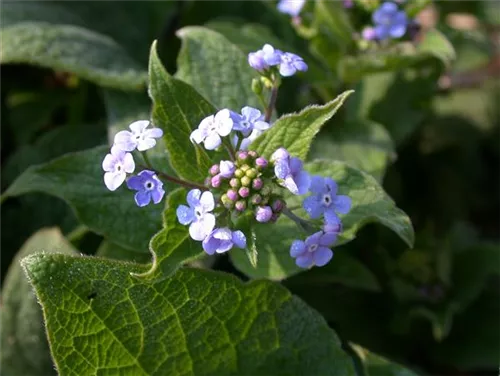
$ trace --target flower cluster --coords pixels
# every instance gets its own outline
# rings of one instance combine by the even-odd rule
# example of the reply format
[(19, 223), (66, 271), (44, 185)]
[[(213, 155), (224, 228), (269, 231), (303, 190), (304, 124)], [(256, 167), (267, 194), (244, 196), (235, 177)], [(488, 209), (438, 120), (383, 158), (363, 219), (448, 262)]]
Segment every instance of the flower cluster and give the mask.
[[(134, 159), (131, 153), (135, 150), (143, 152), (155, 146), (156, 144), (156, 139), (162, 137), (163, 133), (161, 129), (157, 128), (148, 128), (150, 122), (146, 120), (140, 120), (129, 125), (130, 131), (121, 131), (116, 134), (114, 138), (114, 143), (111, 148), (110, 153), (106, 155), (102, 163), (102, 167), (105, 172), (104, 177), (104, 182), (106, 186), (110, 191), (114, 191), (122, 185), (127, 178), (127, 174), (132, 174), (135, 170), (135, 164)], [(165, 193), (162, 182), (158, 178), (155, 172), (148, 170), (143, 170), (136, 176), (131, 176), (127, 181), (128, 188), (136, 191), (135, 198), (136, 204), (141, 207), (148, 205), (151, 201), (156, 204), (161, 201)]]
[(293, 75), (298, 71), (307, 71), (308, 67), (307, 65), (301, 57), (295, 54), (288, 52), (284, 52), (266, 43), (261, 50), (249, 53), (248, 57), (248, 61), (251, 67), (264, 74), (272, 73), (272, 68), (277, 67), (280, 75), (284, 77), (288, 77)]

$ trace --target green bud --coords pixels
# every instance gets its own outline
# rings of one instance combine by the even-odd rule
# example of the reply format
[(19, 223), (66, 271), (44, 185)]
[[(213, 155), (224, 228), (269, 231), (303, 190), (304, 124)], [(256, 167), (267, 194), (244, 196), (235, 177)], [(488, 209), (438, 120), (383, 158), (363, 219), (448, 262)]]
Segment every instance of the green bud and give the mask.
[(251, 202), (253, 205), (257, 205), (261, 203), (262, 201), (262, 196), (258, 194), (254, 194), (251, 198)]
[(241, 165), (239, 169), (243, 171), (244, 172), (248, 171), (250, 168), (250, 166), (246, 164), (242, 166)]
[(262, 93), (263, 89), (263, 84), (260, 79), (254, 78), (252, 81), (251, 87), (253, 92), (258, 95), (259, 95)]
[(273, 86), (273, 81), (266, 77), (261, 77), (261, 81), (264, 86), (269, 89), (271, 89)]
[(258, 172), (257, 171), (255, 168), (251, 168), (247, 170), (245, 174), (247, 175), (245, 176), (252, 178), (252, 179), (257, 177)]
[(241, 183), (239, 179), (237, 178), (232, 178), (229, 183), (231, 187), (235, 188), (239, 188), (241, 185)]
[(251, 185), (252, 181), (252, 179), (247, 176), (245, 176), (241, 178), (240, 181), (243, 186), (248, 187)]
[(261, 192), (260, 192), (262, 196), (267, 197), (272, 193), (272, 189), (267, 183), (261, 190)]
[(242, 178), (245, 174), (245, 172), (241, 169), (236, 169), (234, 173), (234, 176), (238, 178)]

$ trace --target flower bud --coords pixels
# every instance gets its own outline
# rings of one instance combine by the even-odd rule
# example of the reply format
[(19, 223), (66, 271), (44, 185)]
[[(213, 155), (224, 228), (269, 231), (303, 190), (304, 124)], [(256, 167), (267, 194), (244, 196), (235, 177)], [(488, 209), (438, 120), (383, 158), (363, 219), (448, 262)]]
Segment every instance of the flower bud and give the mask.
[(252, 179), (246, 176), (243, 176), (240, 180), (241, 184), (246, 187), (249, 187), (251, 185), (252, 181)]
[(211, 183), (212, 187), (217, 188), (219, 187), (221, 183), (221, 179), (220, 175), (217, 175), (211, 178)]
[(226, 208), (232, 208), (234, 204), (234, 202), (229, 198), (227, 194), (223, 194), (221, 197), (221, 201)]
[(247, 170), (245, 174), (247, 174), (245, 175), (251, 178), (256, 178), (258, 173), (256, 169), (255, 168), (251, 168)]
[(241, 183), (239, 179), (237, 178), (232, 178), (229, 183), (230, 186), (234, 188), (239, 188), (241, 185)]
[(246, 170), (247, 172), (250, 168), (250, 166), (246, 164), (242, 166), (241, 165), (240, 170), (241, 170), (246, 173)]
[(219, 166), (218, 164), (214, 164), (209, 170), (209, 174), (213, 176), (217, 175), (219, 172)]
[(259, 168), (263, 168), (267, 167), (268, 163), (268, 162), (265, 158), (261, 157), (260, 157), (255, 160), (256, 167), (257, 166)]
[(236, 168), (233, 162), (229, 161), (221, 161), (220, 166), (220, 175), (225, 178), (231, 178), (233, 175)]
[(281, 214), (279, 213), (273, 213), (273, 214), (270, 220), (271, 223), (275, 223), (279, 218)]
[(272, 202), (272, 208), (275, 213), (281, 213), (285, 207), (285, 205), (284, 201), (280, 199), (277, 199)]
[(252, 194), (251, 200), (250, 198), (252, 204), (255, 205), (257, 205), (261, 203), (262, 201), (262, 196), (258, 194), (254, 194), (253, 196)]
[(272, 189), (269, 185), (265, 185), (262, 189), (260, 193), (265, 197), (270, 195), (272, 193)]
[(272, 162), (276, 162), (277, 160), (284, 159), (288, 158), (290, 156), (287, 150), (283, 148), (279, 148), (272, 154), (271, 159)]
[(245, 187), (241, 187), (238, 191), (239, 196), (242, 196), (240, 197), (245, 198), (249, 196), (250, 192), (249, 188)]
[(238, 193), (234, 190), (233, 189), (229, 189), (226, 194), (228, 198), (232, 201), (236, 201), (238, 197)]
[(255, 217), (257, 221), (263, 223), (267, 222), (272, 219), (273, 214), (272, 209), (268, 206), (261, 207), (263, 206), (257, 208)]
[(236, 210), (242, 212), (240, 211), (244, 211), (246, 208), (246, 202), (244, 200), (240, 200), (236, 202), (235, 207)]
[(262, 93), (263, 89), (263, 85), (260, 79), (254, 78), (252, 81), (251, 87), (253, 92), (258, 95), (259, 95)]
[(239, 178), (243, 177), (245, 173), (244, 171), (240, 169), (236, 169), (234, 173), (234, 176), (238, 178)]
[(263, 186), (263, 180), (260, 178), (254, 178), (252, 182), (252, 187), (256, 190), (260, 190)]
[(325, 223), (325, 225), (323, 227), (323, 231), (326, 233), (330, 232), (337, 233), (337, 234), (342, 232), (342, 225), (340, 221), (337, 223), (331, 223), (333, 224)]
[(255, 159), (257, 157), (257, 153), (255, 151), (251, 150), (247, 152), (250, 158), (251, 157), (253, 159)]
[(245, 162), (248, 158), (248, 153), (245, 151), (239, 151), (237, 154), (237, 160), (240, 162)]

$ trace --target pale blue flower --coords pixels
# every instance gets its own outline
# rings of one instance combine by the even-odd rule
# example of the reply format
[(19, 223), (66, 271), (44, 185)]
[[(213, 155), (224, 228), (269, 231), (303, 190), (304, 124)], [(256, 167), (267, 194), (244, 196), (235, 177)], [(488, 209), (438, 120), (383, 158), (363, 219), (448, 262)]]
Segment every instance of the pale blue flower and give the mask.
[(192, 189), (187, 196), (187, 201), (190, 206), (180, 205), (177, 209), (177, 218), (181, 224), (186, 225), (190, 224), (189, 231), (191, 238), (198, 241), (204, 240), (212, 231), (215, 226), (215, 216), (211, 212), (215, 207), (214, 197), (212, 193), (208, 191), (202, 192), (198, 189)]
[(133, 173), (135, 169), (135, 165), (134, 160), (131, 154), (120, 149), (116, 146), (113, 146), (109, 154), (106, 155), (102, 163), (102, 167), (105, 172), (104, 177), (104, 181), (107, 188), (111, 191), (116, 190), (125, 180), (128, 173)]
[(303, 170), (303, 163), (299, 158), (291, 157), (287, 151), (283, 148), (281, 148), (274, 152), (271, 158), (275, 165), (275, 174), (278, 179), (282, 179), (282, 185), (286, 187), (292, 194), (301, 195), (307, 193), (310, 183), (310, 177), (308, 173)]
[(224, 253), (230, 250), (234, 246), (236, 246), (243, 249), (246, 248), (246, 238), (242, 231), (232, 231), (227, 227), (225, 228), (218, 228), (212, 231), (203, 241), (202, 245), (204, 250), (207, 254), (212, 255), (215, 253)]
[(290, 250), (290, 255), (295, 259), (296, 265), (302, 268), (308, 268), (314, 265), (319, 266), (324, 266), (330, 261), (333, 255), (333, 251), (329, 248), (336, 242), (336, 233), (325, 233), (320, 231), (308, 237), (305, 241), (299, 240), (295, 240), (292, 244)]
[(297, 17), (300, 13), (302, 9), (305, 4), (305, 0), (280, 0), (280, 1), (277, 6), (277, 9), (282, 13), (288, 14), (293, 17)]
[(222, 141), (221, 137), (228, 136), (233, 127), (233, 121), (231, 118), (229, 109), (222, 109), (214, 115), (211, 115), (203, 119), (196, 130), (191, 133), (190, 139), (198, 144), (202, 142), (207, 150), (213, 150), (217, 148), (221, 145)]
[(384, 40), (390, 38), (400, 38), (405, 34), (408, 23), (408, 19), (406, 13), (403, 11), (398, 10), (398, 6), (394, 3), (390, 2), (385, 2), (372, 14), (372, 19), (375, 25), (375, 35), (378, 40)]
[(308, 71), (308, 66), (301, 57), (293, 53), (285, 52), (280, 55), (280, 59), (279, 72), (282, 76), (286, 77), (294, 75), (298, 71)]
[(247, 106), (241, 109), (241, 115), (231, 111), (231, 117), (233, 121), (233, 130), (241, 132), (245, 137), (249, 136), (254, 129), (264, 131), (270, 128), (270, 124), (264, 121), (264, 115), (257, 109)]
[(141, 207), (148, 205), (152, 200), (154, 204), (158, 204), (162, 199), (166, 191), (163, 188), (163, 184), (158, 178), (155, 173), (155, 172), (147, 170), (143, 170), (136, 176), (130, 177), (127, 181), (127, 185), (129, 189), (132, 189), (138, 191), (135, 195), (135, 201), (138, 206)]
[(150, 122), (146, 120), (139, 121), (136, 121), (129, 125), (131, 132), (125, 130), (117, 133), (114, 138), (114, 145), (124, 151), (132, 151), (136, 149), (139, 151), (144, 151), (150, 149), (156, 145), (156, 138), (159, 138), (163, 136), (163, 131), (159, 128), (154, 128), (148, 129)]

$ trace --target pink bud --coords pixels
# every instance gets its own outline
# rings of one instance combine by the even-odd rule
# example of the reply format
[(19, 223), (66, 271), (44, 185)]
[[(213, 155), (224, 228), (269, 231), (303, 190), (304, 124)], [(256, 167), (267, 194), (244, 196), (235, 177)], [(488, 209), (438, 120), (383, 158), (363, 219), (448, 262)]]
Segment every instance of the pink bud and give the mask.
[(212, 177), (211, 182), (212, 187), (217, 188), (220, 186), (221, 182), (221, 180), (220, 175), (215, 175), (217, 176)]
[(250, 192), (250, 190), (246, 187), (241, 187), (238, 192), (241, 197), (244, 198), (249, 196)]
[(216, 164), (212, 166), (211, 167), (209, 170), (210, 175), (214, 176), (218, 174), (219, 172), (219, 166), (220, 165)]
[(260, 157), (256, 159), (255, 163), (258, 167), (263, 168), (264, 168), (268, 165), (268, 161), (264, 158), (262, 157)]

